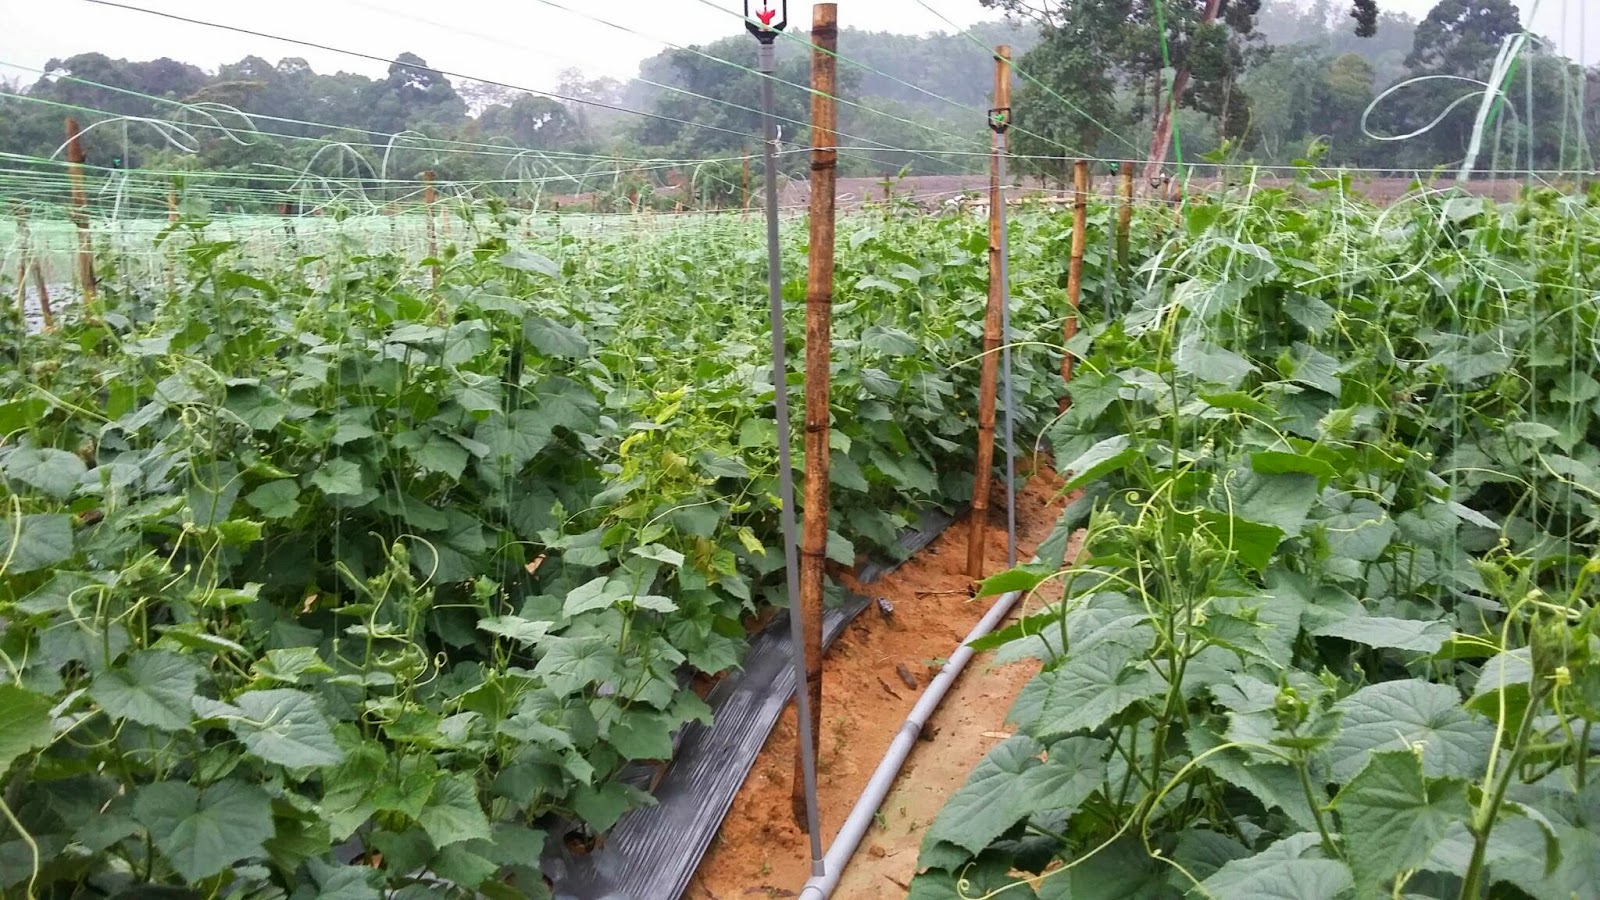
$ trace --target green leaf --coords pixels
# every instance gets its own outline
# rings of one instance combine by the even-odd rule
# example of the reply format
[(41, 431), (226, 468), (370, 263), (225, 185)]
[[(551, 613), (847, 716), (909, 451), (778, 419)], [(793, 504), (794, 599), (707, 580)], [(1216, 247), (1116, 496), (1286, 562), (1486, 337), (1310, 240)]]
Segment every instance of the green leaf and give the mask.
[(643, 558), (658, 561), (674, 567), (680, 567), (686, 562), (683, 554), (659, 544), (649, 544), (634, 549), (632, 553)]
[(1312, 632), (1315, 636), (1333, 636), (1372, 647), (1399, 649), (1431, 654), (1439, 650), (1452, 634), (1450, 623), (1439, 621), (1428, 622), (1384, 617), (1350, 617), (1328, 624)]
[(983, 580), (979, 587), (977, 597), (996, 596), (1016, 591), (1027, 592), (1033, 590), (1057, 573), (1056, 566), (1021, 566), (1016, 568), (1000, 573)]
[(1165, 690), (1159, 678), (1135, 664), (1139, 655), (1129, 647), (1110, 642), (1097, 645), (1087, 651), (1070, 653), (1060, 667), (1040, 674), (1024, 688), (1012, 711), (1012, 718), (1040, 740), (1098, 727), (1112, 716), (1139, 701), (1157, 695)]
[(1202, 766), (1220, 778), (1251, 794), (1267, 809), (1279, 809), (1297, 825), (1307, 829), (1316, 827), (1316, 817), (1304, 792), (1297, 771), (1290, 764), (1272, 761), (1253, 761), (1243, 749), (1216, 750), (1223, 744), (1222, 739), (1201, 728), (1190, 728), (1186, 736), (1191, 751)]
[(524, 320), (523, 333), (527, 341), (544, 356), (571, 359), (581, 359), (587, 357), (590, 352), (587, 340), (575, 329), (544, 317), (534, 316)]
[(4, 776), (14, 761), (34, 750), (47, 746), (53, 737), (51, 713), (53, 704), (50, 698), (31, 692), (12, 684), (0, 684), (0, 776)]
[(292, 479), (282, 479), (261, 485), (245, 496), (245, 501), (258, 510), (265, 517), (271, 519), (279, 519), (291, 517), (301, 508), (298, 499), (300, 488)]
[(490, 839), (490, 826), (479, 802), (476, 784), (469, 774), (453, 773), (441, 776), (435, 783), (427, 802), (416, 816), (417, 822), (426, 832), (436, 847), (441, 848), (465, 841)]
[(125, 666), (109, 669), (98, 674), (89, 690), (89, 697), (114, 719), (124, 719), (166, 731), (187, 731), (193, 715), (191, 705), (203, 670), (187, 658), (166, 651), (142, 650), (131, 653)]
[(627, 579), (613, 576), (599, 576), (569, 591), (563, 604), (562, 615), (566, 618), (572, 618), (586, 612), (610, 608), (619, 601), (630, 596), (633, 592), (629, 589)]
[(1063, 489), (1070, 492), (1106, 475), (1125, 467), (1138, 457), (1140, 451), (1130, 446), (1130, 439), (1125, 435), (1117, 435), (1101, 441), (1062, 468), (1062, 473), (1070, 473), (1070, 479)]
[(631, 808), (650, 802), (650, 797), (624, 783), (613, 781), (597, 787), (580, 785), (575, 789), (572, 801), (573, 809), (591, 828), (601, 832), (610, 830), (621, 816)]
[(39, 514), (0, 519), (0, 575), (19, 575), (40, 570), (70, 559), (75, 551), (71, 517), (67, 515), (47, 515)]
[(497, 412), (478, 425), (474, 438), (489, 448), (489, 458), (499, 463), (504, 463), (511, 472), (519, 471), (548, 445), (553, 437), (549, 422), (534, 410), (516, 410), (508, 416)]
[(334, 670), (324, 662), (315, 647), (301, 646), (268, 650), (263, 658), (255, 663), (252, 670), (261, 677), (290, 684), (297, 684), (303, 675), (322, 674), (332, 674)]
[(134, 814), (147, 829), (154, 844), (176, 872), (190, 883), (210, 877), (239, 861), (264, 856), (263, 843), (274, 834), (270, 802), (263, 789), (230, 778), (200, 790), (186, 783), (160, 782), (140, 788), (133, 802)]
[(1262, 860), (1263, 855), (1228, 862), (1214, 875), (1204, 881), (1190, 896), (1231, 900), (1340, 900), (1352, 886), (1351, 872), (1340, 862), (1324, 859), (1282, 859)]
[(1481, 776), (1495, 731), (1491, 722), (1462, 708), (1456, 688), (1414, 679), (1382, 683), (1364, 688), (1336, 703), (1335, 710), (1342, 714), (1342, 728), (1327, 750), (1334, 782), (1347, 783), (1363, 768), (1370, 754), (1421, 746), (1423, 773), (1430, 778)]
[(1230, 390), (1238, 388), (1245, 378), (1259, 370), (1249, 360), (1219, 345), (1201, 339), (1194, 333), (1182, 339), (1172, 358), (1177, 371), (1206, 383), (1224, 386)]
[(592, 684), (613, 676), (621, 665), (616, 648), (609, 640), (600, 638), (546, 638), (545, 645), (548, 649), (535, 667), (535, 674), (545, 677), (546, 685), (560, 696), (570, 695)]
[(347, 459), (335, 458), (328, 461), (312, 475), (311, 482), (327, 495), (360, 495), (365, 488), (361, 467), (357, 463)]
[(560, 267), (554, 261), (543, 255), (525, 248), (513, 247), (500, 257), (499, 262), (505, 267), (526, 273), (543, 275), (557, 279), (561, 273)]
[(503, 616), (480, 620), (476, 626), (481, 630), (514, 640), (527, 646), (535, 645), (547, 635), (553, 623), (542, 621), (533, 621), (515, 616)]
[(85, 463), (75, 454), (58, 449), (21, 447), (4, 457), (4, 475), (60, 500), (70, 497), (82, 480), (87, 470)]
[(568, 378), (554, 377), (542, 381), (536, 390), (537, 410), (545, 420), (545, 428), (552, 429), (559, 426), (580, 434), (586, 434), (597, 427), (600, 411), (600, 404), (593, 393), (582, 385)]
[[(1318, 493), (1316, 477), (1305, 473), (1267, 474), (1247, 470), (1234, 480), (1227, 493), (1215, 505), (1241, 519), (1275, 527), (1288, 537), (1299, 535)], [(1231, 509), (1221, 504), (1225, 501), (1231, 502)]]
[(1465, 779), (1428, 780), (1424, 776), (1421, 756), (1409, 750), (1371, 753), (1365, 766), (1340, 792), (1334, 802), (1341, 822), (1347, 857), (1354, 874), (1358, 897), (1388, 897), (1389, 885), (1398, 873), (1421, 866), (1452, 823), (1466, 820), (1471, 813), (1467, 800)]
[(1030, 770), (1041, 765), (1038, 757), (1044, 749), (1038, 742), (1023, 734), (1009, 738), (989, 752), (973, 771), (963, 786), (948, 800), (928, 831), (927, 840), (942, 841), (959, 846), (975, 856), (980, 853), (1031, 811), (1034, 798), (1022, 776)]
[(1337, 473), (1330, 464), (1323, 460), (1301, 454), (1276, 451), (1261, 451), (1250, 454), (1250, 466), (1255, 472), (1267, 475), (1281, 475), (1295, 473), (1315, 476), (1321, 483), (1325, 483), (1335, 477)]
[(673, 750), (671, 735), (673, 722), (667, 715), (655, 713), (626, 712), (611, 726), (606, 739), (627, 760), (666, 760), (672, 758)]
[(290, 689), (272, 689), (246, 692), (235, 699), (239, 715), (229, 717), (227, 724), (251, 754), (267, 762), (291, 768), (337, 765), (345, 756), (334, 741), (330, 725), (313, 695)]
[(891, 357), (913, 356), (921, 350), (921, 346), (917, 340), (905, 332), (895, 328), (879, 325), (871, 325), (862, 332), (861, 343), (863, 347)]
[(458, 443), (445, 436), (437, 434), (429, 434), (422, 444), (413, 451), (412, 458), (418, 467), (426, 472), (443, 474), (452, 479), (460, 479), (469, 458), (468, 451)]
[(1275, 526), (1254, 522), (1212, 510), (1174, 513), (1172, 517), (1183, 529), (1196, 530), (1203, 528), (1235, 554), (1242, 564), (1257, 571), (1264, 571), (1284, 537), (1283, 531)]

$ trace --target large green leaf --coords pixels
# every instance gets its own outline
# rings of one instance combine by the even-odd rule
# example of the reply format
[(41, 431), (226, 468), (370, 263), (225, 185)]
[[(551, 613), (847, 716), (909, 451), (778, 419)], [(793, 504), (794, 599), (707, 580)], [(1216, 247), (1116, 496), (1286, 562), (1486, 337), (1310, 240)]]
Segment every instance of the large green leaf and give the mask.
[(69, 497), (81, 482), (86, 472), (85, 463), (76, 455), (66, 451), (50, 448), (21, 447), (5, 456), (3, 470), (5, 475), (52, 497), (61, 498)]
[(1161, 680), (1135, 663), (1138, 656), (1131, 648), (1115, 643), (1103, 643), (1081, 653), (1071, 652), (1060, 667), (1042, 673), (1026, 686), (1018, 698), (1011, 714), (1012, 719), (1040, 740), (1098, 727), (1112, 716), (1140, 700), (1158, 695), (1165, 689)]
[(1214, 875), (1204, 880), (1189, 896), (1196, 898), (1211, 898), (1224, 900), (1340, 900), (1352, 886), (1351, 874), (1344, 864), (1334, 860), (1307, 858), (1288, 859), (1268, 858), (1268, 852), (1253, 857), (1228, 862)]
[(1118, 435), (1099, 442), (1078, 457), (1062, 467), (1062, 472), (1070, 477), (1065, 489), (1073, 490), (1127, 466), (1138, 456), (1138, 450), (1132, 447), (1129, 438), (1124, 435)]
[(200, 790), (188, 784), (170, 781), (151, 784), (139, 789), (133, 807), (136, 817), (146, 827), (154, 844), (176, 872), (190, 882), (209, 877), (239, 861), (263, 856), (263, 843), (274, 834), (270, 802), (263, 789), (231, 778)]
[(442, 775), (435, 783), (426, 803), (416, 816), (417, 822), (426, 832), (436, 847), (444, 847), (465, 841), (490, 839), (489, 823), (479, 802), (476, 784), (470, 775), (462, 773)]
[(75, 551), (71, 517), (66, 515), (39, 515), (22, 515), (17, 518), (0, 518), (0, 575), (18, 575), (40, 570), (70, 559)]
[(365, 482), (361, 466), (352, 460), (339, 458), (329, 460), (311, 476), (312, 483), (326, 494), (351, 496), (360, 495), (365, 489)]
[(1333, 779), (1342, 784), (1355, 777), (1372, 753), (1421, 747), (1423, 773), (1430, 778), (1482, 776), (1495, 730), (1491, 722), (1462, 708), (1459, 693), (1451, 686), (1411, 679), (1371, 685), (1338, 702), (1334, 708), (1342, 714), (1342, 728), (1327, 750)]
[(337, 765), (343, 758), (343, 752), (335, 743), (330, 725), (314, 695), (293, 689), (271, 689), (246, 692), (235, 699), (239, 715), (228, 717), (228, 725), (249, 752), (263, 760), (290, 768)]
[(27, 753), (48, 745), (53, 735), (51, 712), (53, 704), (49, 698), (10, 684), (0, 684), (0, 777), (4, 776), (13, 762)]
[(191, 660), (173, 653), (156, 650), (145, 650), (131, 653), (125, 665), (98, 673), (89, 691), (89, 696), (111, 717), (128, 719), (137, 723), (168, 731), (188, 730), (193, 715), (191, 707), (203, 669)]
[(572, 359), (581, 359), (589, 356), (589, 345), (583, 335), (573, 328), (547, 318), (534, 316), (525, 320), (523, 330), (526, 338), (542, 355)]
[(1317, 636), (1337, 637), (1372, 647), (1398, 649), (1426, 653), (1436, 653), (1453, 632), (1449, 623), (1441, 621), (1422, 621), (1383, 617), (1350, 617), (1325, 625), (1313, 632)]
[(998, 745), (980, 762), (961, 789), (950, 798), (928, 831), (927, 843), (943, 842), (959, 846), (975, 857), (1012, 826), (1036, 812), (1048, 809), (1074, 809), (1099, 787), (1104, 777), (1103, 742), (1077, 737), (1051, 746), (1048, 760), (1040, 762), (1043, 746), (1027, 736), (1017, 735)]
[(1216, 502), (1219, 509), (1241, 519), (1275, 527), (1290, 537), (1297, 536), (1306, 522), (1307, 515), (1318, 496), (1317, 477), (1303, 473), (1266, 474), (1246, 469), (1236, 472), (1225, 494)]
[(1398, 873), (1421, 866), (1452, 823), (1466, 820), (1470, 814), (1464, 778), (1428, 779), (1424, 776), (1421, 756), (1410, 750), (1371, 753), (1365, 766), (1341, 791), (1333, 803), (1339, 814), (1348, 859), (1355, 878), (1358, 899), (1389, 897), (1389, 885)]
[(620, 669), (620, 660), (615, 646), (610, 640), (599, 638), (550, 638), (545, 641), (546, 652), (535, 667), (535, 673), (544, 677), (547, 685), (559, 695), (568, 695), (613, 676)]
[(506, 466), (510, 472), (519, 471), (545, 448), (553, 438), (551, 424), (543, 415), (533, 410), (517, 410), (508, 415), (496, 412), (478, 426), (474, 438), (488, 447), (489, 459)]

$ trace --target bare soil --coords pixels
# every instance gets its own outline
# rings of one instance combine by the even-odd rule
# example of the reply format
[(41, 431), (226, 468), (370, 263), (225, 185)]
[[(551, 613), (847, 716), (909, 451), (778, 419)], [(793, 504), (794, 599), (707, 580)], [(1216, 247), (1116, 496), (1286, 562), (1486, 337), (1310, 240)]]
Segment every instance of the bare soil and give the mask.
[[(824, 846), (832, 840), (921, 692), (993, 600), (972, 600), (965, 565), (968, 528), (965, 519), (952, 526), (920, 554), (877, 583), (849, 586), (867, 596), (887, 598), (894, 610), (887, 617), (871, 604), (837, 641), (826, 660), (819, 774)], [(1036, 669), (1024, 663), (997, 669), (984, 655), (973, 660), (937, 711), (835, 894), (842, 898), (903, 897), (912, 876), (923, 830), (984, 754), (1007, 735), (1003, 720), (1013, 698)], [(685, 895), (695, 900), (796, 896), (809, 874), (809, 842), (792, 818), (790, 798), (796, 739), (792, 706), (775, 727)], [(1051, 531), (1066, 503), (1060, 478), (1041, 465), (1018, 493), (1018, 555), (1026, 560)], [(1005, 569), (1006, 541), (1002, 509), (987, 531), (985, 572), (991, 574)], [(996, 484), (994, 496), (1003, 497), (1003, 486)]]

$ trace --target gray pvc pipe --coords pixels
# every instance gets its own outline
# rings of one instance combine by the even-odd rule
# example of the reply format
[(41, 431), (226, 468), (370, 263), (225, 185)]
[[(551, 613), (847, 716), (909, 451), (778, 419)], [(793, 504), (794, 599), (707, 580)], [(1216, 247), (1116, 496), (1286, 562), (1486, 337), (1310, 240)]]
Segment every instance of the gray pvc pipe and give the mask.
[(983, 618), (977, 623), (926, 689), (901, 726), (882, 760), (828, 850), (823, 862), (823, 872), (810, 878), (799, 893), (799, 900), (827, 900), (837, 887), (846, 866), (854, 854), (931, 716), (974, 654), (971, 643), (991, 633), (1009, 613), (1023, 593), (1018, 591), (1001, 595)]

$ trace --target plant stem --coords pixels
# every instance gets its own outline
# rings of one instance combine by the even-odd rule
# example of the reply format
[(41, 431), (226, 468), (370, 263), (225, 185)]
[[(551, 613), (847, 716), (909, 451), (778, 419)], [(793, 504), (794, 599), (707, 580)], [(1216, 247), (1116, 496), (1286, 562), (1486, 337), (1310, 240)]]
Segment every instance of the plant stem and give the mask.
[(1511, 751), (1502, 770), (1495, 779), (1492, 790), (1486, 794), (1468, 827), (1474, 837), (1474, 847), (1459, 895), (1459, 900), (1476, 900), (1480, 895), (1488, 842), (1510, 781), (1516, 771), (1539, 709), (1549, 690), (1548, 682), (1536, 681)]
[(1310, 779), (1307, 761), (1303, 757), (1295, 761), (1295, 766), (1302, 788), (1315, 820), (1323, 851), (1331, 859), (1337, 859), (1338, 857), (1324, 819), (1322, 804), (1317, 802), (1315, 792)]

